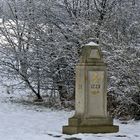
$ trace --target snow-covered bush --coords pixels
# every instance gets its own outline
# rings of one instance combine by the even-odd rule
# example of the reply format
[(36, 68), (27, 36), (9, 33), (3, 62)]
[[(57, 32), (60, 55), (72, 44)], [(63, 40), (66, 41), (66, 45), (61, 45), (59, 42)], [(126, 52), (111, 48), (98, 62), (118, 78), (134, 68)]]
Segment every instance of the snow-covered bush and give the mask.
[(108, 66), (108, 74), (109, 80), (108, 78), (109, 83), (108, 87), (109, 105), (108, 105), (110, 113), (115, 116), (119, 118), (120, 117), (125, 117), (128, 119), (132, 118), (139, 119), (140, 111), (140, 50), (139, 48), (140, 46), (131, 46), (117, 47), (119, 46), (115, 47), (111, 46), (110, 49), (104, 52)]

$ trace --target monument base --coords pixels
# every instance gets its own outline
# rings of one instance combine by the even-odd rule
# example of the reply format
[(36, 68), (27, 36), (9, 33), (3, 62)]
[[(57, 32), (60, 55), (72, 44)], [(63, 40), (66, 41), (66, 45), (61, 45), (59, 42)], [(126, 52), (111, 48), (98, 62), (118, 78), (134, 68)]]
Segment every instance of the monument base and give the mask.
[(119, 127), (115, 125), (113, 125), (113, 122), (111, 118), (89, 118), (87, 119), (75, 118), (74, 117), (69, 119), (69, 125), (67, 126), (63, 126), (63, 134), (70, 134), (85, 133), (112, 133), (117, 132), (119, 131)]

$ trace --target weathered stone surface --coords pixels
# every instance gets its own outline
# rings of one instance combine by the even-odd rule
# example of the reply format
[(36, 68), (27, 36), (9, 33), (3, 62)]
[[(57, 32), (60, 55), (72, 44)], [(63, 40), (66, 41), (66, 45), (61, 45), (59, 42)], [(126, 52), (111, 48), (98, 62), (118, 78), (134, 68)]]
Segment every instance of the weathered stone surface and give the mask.
[(76, 92), (75, 96), (76, 100), (75, 107), (75, 113), (74, 117), (70, 118), (68, 126), (64, 126), (63, 129), (63, 133), (67, 134), (84, 133), (106, 133), (117, 132), (119, 129), (119, 127), (113, 125), (113, 120), (108, 116), (107, 109), (107, 78), (106, 65), (103, 61), (103, 59), (99, 45), (92, 46), (90, 43), (88, 45), (84, 46), (82, 50), (82, 54), (80, 58), (80, 62), (76, 67)]
[(69, 134), (72, 135), (70, 134), (85, 133), (96, 133), (94, 134), (99, 133), (111, 133), (118, 132), (118, 126), (114, 125), (98, 125), (94, 126), (77, 126), (79, 127), (73, 126), (63, 126), (63, 133), (65, 134)]
[(118, 132), (119, 128), (118, 126), (114, 125), (113, 126), (113, 122), (112, 118), (101, 118), (97, 117), (96, 119), (95, 117), (93, 118), (84, 119), (86, 118), (81, 118), (71, 117), (73, 118), (69, 118), (69, 125), (67, 126), (63, 126), (63, 133), (68, 134), (84, 133), (109, 133)]
[(73, 118), (69, 118), (69, 126), (81, 126), (88, 125), (86, 126), (99, 125), (112, 125), (113, 123), (112, 118), (108, 118), (110, 117), (106, 118), (101, 118), (97, 117), (96, 119), (95, 117), (93, 118), (84, 119), (86, 118), (81, 118), (71, 117)]

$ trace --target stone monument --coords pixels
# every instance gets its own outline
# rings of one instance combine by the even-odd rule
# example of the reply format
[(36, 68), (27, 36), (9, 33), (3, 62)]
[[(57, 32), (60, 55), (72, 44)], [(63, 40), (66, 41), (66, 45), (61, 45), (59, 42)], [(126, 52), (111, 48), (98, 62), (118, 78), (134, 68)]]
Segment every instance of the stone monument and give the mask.
[(103, 59), (99, 45), (93, 42), (91, 42), (83, 46), (81, 55), (80, 59), (80, 63), (77, 64), (76, 69), (76, 93), (75, 98), (76, 102), (75, 107), (75, 115), (71, 118), (69, 118), (68, 126), (63, 126), (63, 133), (66, 134), (87, 133), (110, 133), (117, 132), (119, 131), (119, 127), (115, 125), (113, 125), (113, 119), (108, 116), (107, 109), (107, 90), (106, 92), (107, 86), (106, 65), (103, 61)]

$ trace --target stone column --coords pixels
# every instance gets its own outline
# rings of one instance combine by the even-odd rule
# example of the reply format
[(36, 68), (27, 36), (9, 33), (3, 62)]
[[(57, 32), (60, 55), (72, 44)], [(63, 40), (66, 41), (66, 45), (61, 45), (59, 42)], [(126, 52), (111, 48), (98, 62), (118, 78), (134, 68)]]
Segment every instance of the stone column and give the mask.
[(75, 97), (76, 95), (75, 108), (75, 115), (71, 118), (69, 118), (69, 122), (68, 126), (63, 126), (63, 133), (67, 134), (84, 133), (107, 133), (118, 132), (119, 128), (118, 126), (113, 125), (113, 119), (108, 116), (107, 109), (107, 84), (106, 65), (103, 61), (103, 59), (99, 45), (94, 43), (95, 42), (89, 42), (91, 43), (85, 45), (82, 49), (82, 53), (80, 59), (80, 63), (77, 64), (76, 69), (76, 90)]

